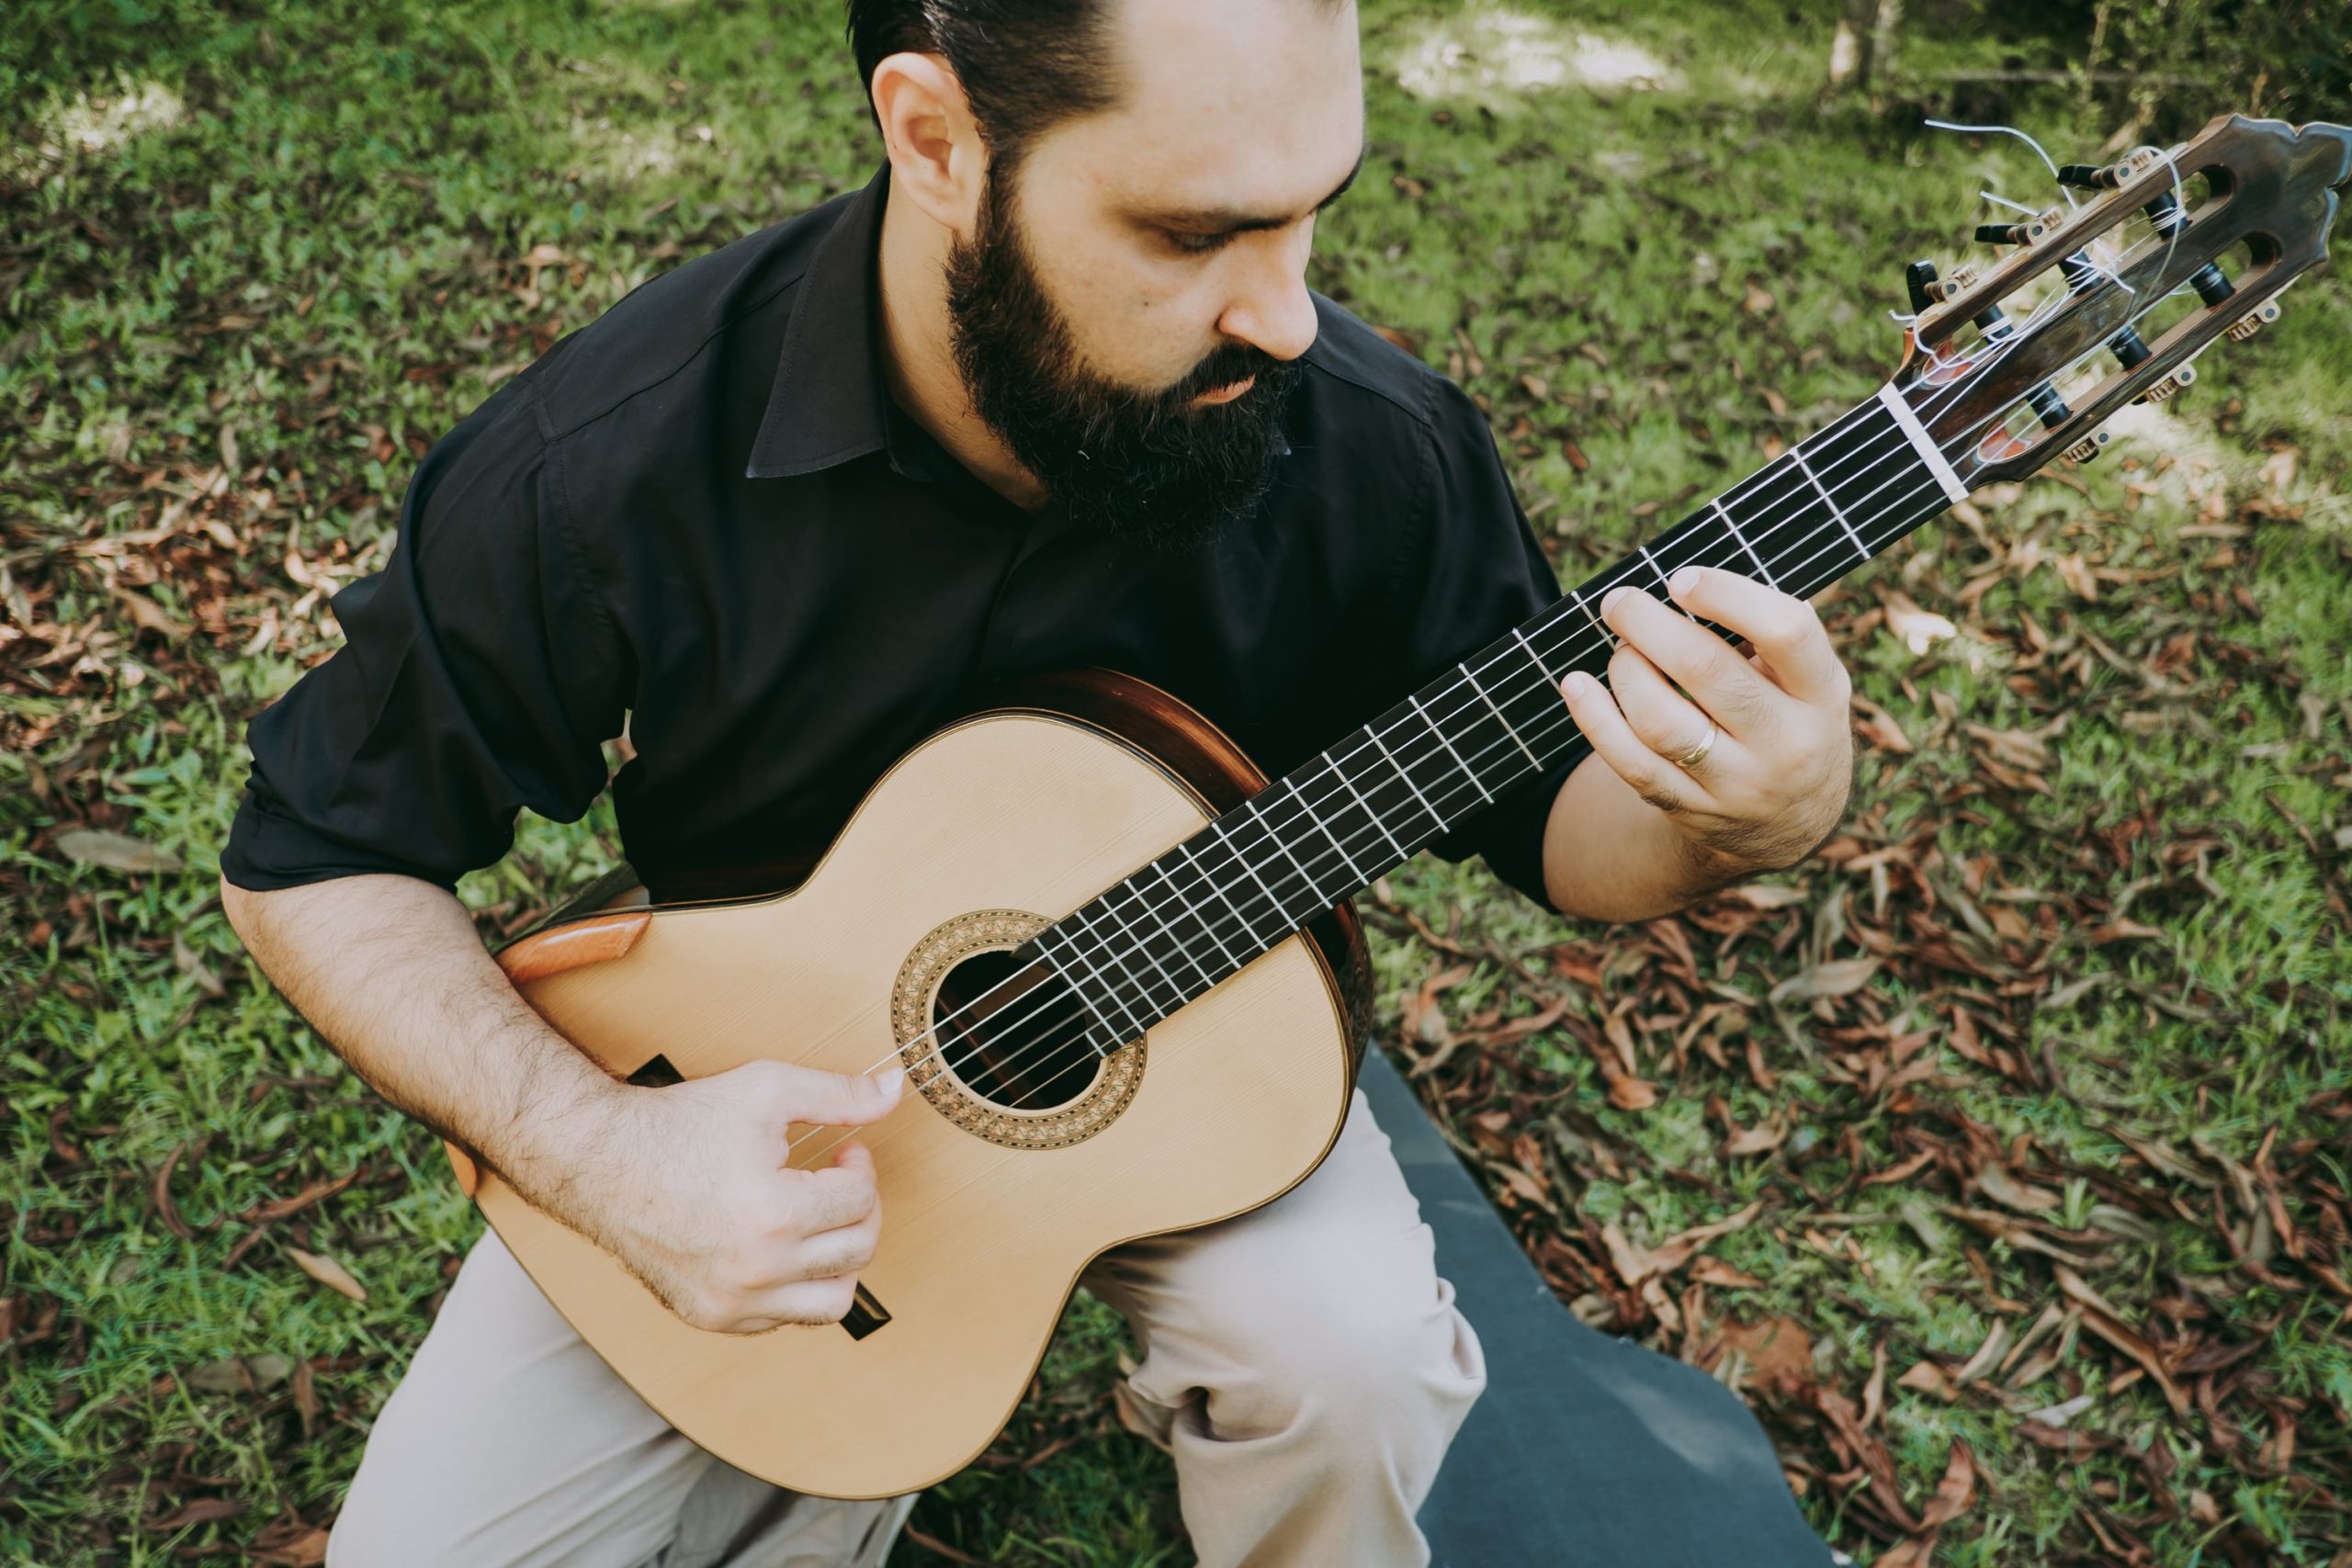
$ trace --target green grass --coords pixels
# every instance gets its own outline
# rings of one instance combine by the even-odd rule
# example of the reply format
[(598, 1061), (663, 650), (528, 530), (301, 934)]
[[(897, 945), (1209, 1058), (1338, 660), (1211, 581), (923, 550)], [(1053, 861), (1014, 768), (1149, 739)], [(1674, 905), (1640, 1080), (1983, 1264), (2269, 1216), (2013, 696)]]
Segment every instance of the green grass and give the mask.
[[(1865, 745), (1847, 837), (1784, 877), (1778, 908), (1728, 895), (1657, 924), (1583, 928), (1536, 912), (1477, 869), (1416, 861), (1369, 899), (1386, 1036), (1413, 1062), (1454, 1043), (1425, 1082), (1552, 1280), (1589, 1320), (1705, 1360), (1726, 1321), (1793, 1316), (1814, 1341), (1810, 1377), (1751, 1388), (1818, 1529), (1865, 1561), (1894, 1536), (1813, 1391), (1857, 1400), (1884, 1348), (1884, 1414), (1869, 1429), (1915, 1512), (1964, 1442), (1983, 1480), (1941, 1548), (1958, 1564), (2114, 1560), (2136, 1540), (2153, 1563), (2342, 1561), (2352, 1360), (2344, 1332), (2352, 981), (2344, 911), (2352, 835), (2352, 296), (2327, 276), (2298, 286), (2278, 328), (2211, 355), (2179, 412), (2100, 463), (1927, 530), (1824, 601), (1860, 692), (1902, 727), (1912, 750)], [(0, 170), (0, 1024), (9, 1135), (0, 1146), (0, 1558), (138, 1563), (210, 1547), (299, 1561), (477, 1225), (424, 1132), (383, 1109), (270, 994), (220, 918), (211, 886), (251, 713), (334, 645), (322, 595), (380, 562), (413, 458), (515, 367), (648, 276), (862, 179), (876, 157), (831, 7), (118, 4), (21, 6), (0, 22), (0, 89), (16, 121)], [(1894, 361), (1903, 262), (1965, 254), (1979, 188), (2039, 197), (2030, 153), (1815, 101), (1826, 29), (1761, 3), (1585, 7), (1574, 28), (1645, 48), (1675, 74), (1665, 87), (1410, 94), (1396, 80), (1451, 9), (1382, 4), (1367, 17), (1368, 172), (1320, 231), (1314, 281), (1452, 371), (1486, 401), (1537, 529), (1577, 579), (1872, 389)], [(1125, 1331), (1081, 1298), (1033, 1400), (986, 1461), (925, 1498), (916, 1527), (991, 1563), (1182, 1562), (1168, 1462), (1117, 1427), (1108, 1398)], [(2192, 1393), (2184, 1416), (2081, 1319), (1947, 1400), (1900, 1382), (1919, 1367), (1956, 1374), (1998, 1326), (2021, 1336), (2062, 1293), (2051, 1244)], [(464, 887), (490, 933), (510, 931), (612, 854), (602, 811), (578, 829), (529, 823), (514, 856)], [(1706, 1250), (1762, 1285), (1625, 1289), (1599, 1231), (1651, 1243), (1763, 1198), (1764, 1217)], [(2057, 45), (1922, 28), (1899, 85), (1935, 109), (1939, 73)], [(1652, 1110), (1615, 1110), (1594, 1062), (1601, 1013), (1625, 1000)], [(131, 874), (74, 862), (57, 835), (92, 826), (171, 852), (181, 869)], [(2061, 1205), (1996, 1237), (1953, 1212), (2003, 1213), (1976, 1174), (2003, 1162)], [(2064, 158), (2089, 152), (2108, 130), (2055, 96), (2010, 107)], [(1768, 997), (1808, 964), (1882, 956), (1863, 990), (1808, 1005)], [(1961, 630), (1916, 655), (1883, 624), (1895, 591)], [(2082, 1397), (2080, 1456), (2030, 1439), (2025, 1416)], [(1479, 1038), (1566, 987), (1562, 1026), (1499, 1049)], [(362, 1303), (313, 1285), (288, 1248), (335, 1257), (368, 1288)], [(1525, 1128), (1553, 1213), (1502, 1183)], [(1729, 1156), (1716, 1100), (1741, 1129), (1781, 1118), (1776, 1148)], [(1431, 975), (1470, 964), (1406, 1038), (1401, 1019)], [(349, 1177), (323, 1201), (256, 1227), (256, 1206)], [(2041, 735), (2030, 770), (1970, 728)]]

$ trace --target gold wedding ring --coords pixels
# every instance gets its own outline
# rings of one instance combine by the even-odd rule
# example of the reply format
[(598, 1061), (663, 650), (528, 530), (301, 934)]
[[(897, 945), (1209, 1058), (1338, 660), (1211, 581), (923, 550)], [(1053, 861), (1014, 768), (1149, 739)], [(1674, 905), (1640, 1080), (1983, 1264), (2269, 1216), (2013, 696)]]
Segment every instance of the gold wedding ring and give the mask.
[(1706, 756), (1718, 738), (1718, 730), (1713, 722), (1709, 721), (1707, 733), (1700, 742), (1682, 756), (1673, 759), (1674, 764), (1687, 771), (1695, 768)]

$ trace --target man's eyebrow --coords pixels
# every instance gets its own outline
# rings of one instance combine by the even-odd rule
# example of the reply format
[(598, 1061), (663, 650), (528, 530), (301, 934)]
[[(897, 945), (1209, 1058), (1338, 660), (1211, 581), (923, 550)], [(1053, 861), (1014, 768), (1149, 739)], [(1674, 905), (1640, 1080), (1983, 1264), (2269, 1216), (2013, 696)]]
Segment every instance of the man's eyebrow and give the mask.
[[(1294, 220), (1290, 216), (1272, 217), (1231, 208), (1156, 209), (1139, 214), (1147, 222), (1206, 232), (1247, 232), (1283, 228)], [(1363, 167), (1367, 152), (1361, 148), (1355, 164), (1338, 185), (1313, 209), (1319, 212), (1350, 189)]]

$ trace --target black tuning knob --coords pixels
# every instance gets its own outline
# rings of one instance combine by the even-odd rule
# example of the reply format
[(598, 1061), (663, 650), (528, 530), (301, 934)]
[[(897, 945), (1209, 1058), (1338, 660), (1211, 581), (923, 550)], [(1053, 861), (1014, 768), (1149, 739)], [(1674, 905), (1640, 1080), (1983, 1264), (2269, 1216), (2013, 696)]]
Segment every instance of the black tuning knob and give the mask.
[[(2143, 208), (2156, 233), (2168, 239), (2184, 230), (2188, 221), (2174, 194), (2167, 190)], [(2190, 276), (2191, 286), (2208, 306), (2217, 306), (2230, 298), (2236, 290), (2213, 264), (2208, 263)]]
[(1937, 301), (1931, 288), (1937, 280), (1938, 269), (1934, 261), (1922, 259), (1906, 265), (1905, 276), (1906, 288), (1913, 313), (1924, 313)]
[[(2109, 338), (2107, 344), (2128, 372), (2151, 356), (2151, 351), (2134, 329), (2126, 325)], [(2086, 290), (2100, 276), (2099, 270), (2085, 253), (2078, 251), (2061, 260), (2060, 266), (2071, 291), (2078, 294)]]
[(2126, 175), (2125, 164), (2107, 165), (2070, 164), (2059, 167), (2055, 175), (2060, 184), (2078, 188), (2092, 189), (2113, 189), (2119, 187)]
[(2007, 223), (1979, 225), (1973, 232), (1977, 243), (1995, 244), (2028, 244), (2040, 238), (2045, 231), (2038, 220)]

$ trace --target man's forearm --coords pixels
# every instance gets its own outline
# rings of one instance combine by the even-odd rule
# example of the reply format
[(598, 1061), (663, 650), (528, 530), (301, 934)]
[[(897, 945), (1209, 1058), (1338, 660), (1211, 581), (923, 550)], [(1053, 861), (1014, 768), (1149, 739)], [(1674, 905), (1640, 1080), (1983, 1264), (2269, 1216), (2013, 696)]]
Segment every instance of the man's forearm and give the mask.
[(1681, 909), (1703, 895), (1739, 879), (1752, 870), (1702, 848), (1676, 830), (1665, 814), (1644, 800), (1597, 755), (1589, 755), (1568, 775), (1548, 815), (1543, 847), (1545, 881), (1554, 902), (1570, 917), (1610, 922), (1648, 919)]
[(232, 925), (270, 979), (366, 1081), (392, 1104), (489, 1161), (522, 1195), (561, 1218), (571, 1218), (570, 1189), (589, 1129), (627, 1089), (537, 1018), (483, 949), (465, 909), (452, 895), (431, 884), (398, 875), (365, 875), (258, 894), (222, 881), (223, 906)]

